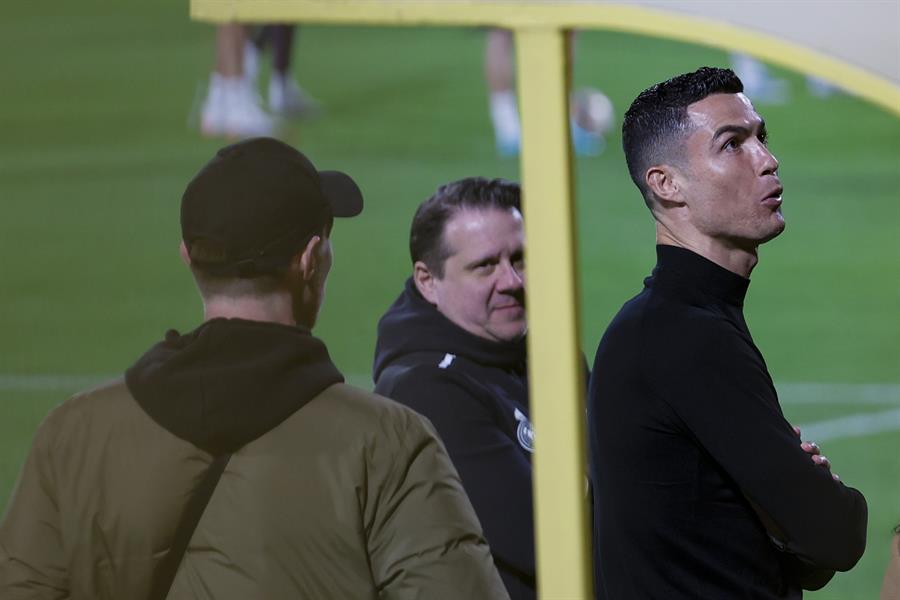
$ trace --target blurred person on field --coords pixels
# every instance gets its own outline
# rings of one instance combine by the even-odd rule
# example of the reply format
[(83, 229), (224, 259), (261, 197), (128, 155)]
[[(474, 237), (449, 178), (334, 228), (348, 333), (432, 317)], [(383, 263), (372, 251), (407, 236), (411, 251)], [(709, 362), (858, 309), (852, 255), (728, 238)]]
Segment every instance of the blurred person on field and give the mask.
[[(268, 136), (276, 133), (277, 123), (273, 116), (290, 118), (313, 115), (321, 109), (319, 103), (300, 87), (291, 74), (291, 64), (295, 27), (290, 25), (267, 25), (255, 30), (248, 26), (233, 23), (219, 26), (216, 33), (216, 62), (201, 108), (200, 121), (201, 131), (205, 136), (238, 139), (256, 136)], [(260, 53), (269, 47), (272, 52), (272, 66), (268, 87), (268, 113), (263, 107), (258, 88)]]
[(244, 52), (247, 29), (245, 25), (234, 23), (218, 25), (216, 32), (216, 53), (215, 68), (211, 74), (206, 94), (200, 110), (200, 126), (202, 134), (208, 137), (219, 137), (237, 139), (258, 136), (272, 136), (276, 130), (275, 120), (264, 109), (255, 87), (255, 80), (251, 81), (245, 74), (244, 65)]
[[(512, 31), (494, 28), (487, 31), (484, 61), (485, 81), (488, 89), (489, 112), (494, 133), (495, 145), (498, 155), (505, 157), (518, 156), (521, 144), (521, 131), (515, 82), (515, 56)], [(605, 149), (604, 134), (612, 124), (613, 108), (608, 98), (597, 90), (585, 88), (572, 93), (570, 131), (574, 148), (577, 154), (583, 156), (597, 156)], [(574, 41), (574, 34), (569, 34), (570, 51)]]
[(272, 55), (272, 64), (267, 87), (267, 95), (268, 107), (272, 114), (287, 118), (312, 116), (321, 111), (321, 104), (298, 84), (291, 71), (293, 48), (297, 29), (294, 25), (280, 24), (269, 24), (251, 30), (244, 44), (244, 75), (256, 90), (260, 67), (260, 55), (270, 50)]
[(409, 409), (383, 397), (348, 386), (330, 358), (325, 343), (312, 335), (333, 260), (330, 236), (334, 217), (353, 217), (362, 210), (362, 194), (346, 173), (319, 170), (299, 151), (271, 138), (256, 138), (221, 149), (190, 181), (181, 201), (182, 257), (194, 276), (203, 303), (204, 323), (183, 335), (171, 329), (118, 379), (74, 396), (52, 412), (40, 426), (0, 526), (0, 599), (32, 599), (369, 598), (508, 599), (475, 515), (448, 456), (429, 423)]
[(518, 183), (474, 177), (445, 184), (418, 207), (411, 226), (410, 245), (412, 272), (399, 296), (379, 322), (373, 370), (375, 390), (423, 414), (434, 424), (452, 459), (484, 530), (499, 572), (512, 600), (533, 600), (536, 596), (531, 459), (535, 437), (529, 417), (527, 378), (525, 296), (525, 244)]
[[(744, 92), (751, 101), (759, 105), (782, 105), (788, 103), (791, 97), (789, 82), (785, 79), (772, 75), (767, 65), (761, 61), (747, 54), (734, 52), (730, 54), (732, 68), (744, 85)], [(835, 94), (838, 90), (830, 83), (820, 78), (809, 75), (806, 78), (806, 86), (809, 93), (816, 98), (826, 98)]]
[(820, 589), (839, 571), (851, 570), (863, 554), (866, 540), (867, 506), (863, 495), (830, 472), (830, 462), (784, 418), (768, 368), (743, 316), (744, 302), (760, 246), (784, 231), (779, 163), (769, 148), (766, 125), (743, 91), (742, 82), (731, 70), (705, 67), (652, 86), (637, 96), (624, 117), (623, 146), (629, 172), (655, 222), (657, 263), (641, 292), (622, 307), (599, 342), (589, 388), (589, 441), (594, 498), (595, 578), (598, 598), (664, 598), (668, 600), (712, 598), (800, 599), (803, 589)]

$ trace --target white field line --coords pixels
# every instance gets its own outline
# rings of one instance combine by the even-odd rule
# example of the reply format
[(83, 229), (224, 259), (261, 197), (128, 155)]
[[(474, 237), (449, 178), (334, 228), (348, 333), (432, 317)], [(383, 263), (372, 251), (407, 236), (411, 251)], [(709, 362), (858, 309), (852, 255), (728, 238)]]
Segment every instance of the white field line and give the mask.
[(111, 374), (107, 375), (39, 374), (24, 375), (0, 373), (0, 391), (56, 391), (64, 393), (73, 393), (83, 389), (87, 389), (105, 381), (112, 379), (117, 376)]
[[(861, 384), (789, 382), (776, 384), (782, 404), (851, 404), (900, 406), (900, 384), (886, 383), (865, 383)], [(116, 377), (121, 374), (18, 374), (0, 373), (0, 391), (51, 391), (74, 392)], [(372, 388), (371, 375), (367, 373), (344, 374), (348, 382), (361, 387)]]
[(781, 404), (855, 404), (900, 406), (900, 384), (882, 383), (865, 383), (861, 384), (841, 383), (824, 383), (791, 382), (776, 384)]
[[(805, 404), (813, 405), (838, 404), (869, 406), (892, 406), (892, 410), (854, 414), (827, 420), (800, 425), (804, 438), (822, 442), (832, 439), (854, 437), (875, 433), (900, 430), (900, 384), (876, 383), (855, 384), (843, 383), (815, 383), (791, 382), (777, 385), (780, 401), (786, 405)], [(28, 375), (0, 373), (0, 392), (57, 392), (64, 396), (116, 377), (112, 374), (81, 375), (63, 374), (40, 374)], [(367, 374), (347, 374), (346, 378), (349, 383), (368, 389), (372, 389), (371, 376)]]
[(836, 439), (843, 439), (868, 435), (878, 433), (900, 430), (900, 408), (887, 411), (850, 415), (823, 421), (799, 425), (804, 440), (811, 440), (819, 443)]

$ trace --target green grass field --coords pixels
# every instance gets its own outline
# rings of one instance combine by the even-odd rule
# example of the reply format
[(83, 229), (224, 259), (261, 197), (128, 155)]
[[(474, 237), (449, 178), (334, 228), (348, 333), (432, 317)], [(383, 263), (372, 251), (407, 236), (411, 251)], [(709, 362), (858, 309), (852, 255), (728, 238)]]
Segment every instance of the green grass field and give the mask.
[[(0, 510), (5, 505), (36, 425), (48, 410), (78, 388), (124, 369), (168, 328), (190, 329), (201, 319), (201, 308), (188, 273), (178, 258), (178, 205), (185, 183), (221, 143), (204, 139), (188, 124), (212, 62), (213, 28), (188, 21), (186, 2), (106, 2), (87, 0), (77, 3), (21, 3), (9, 5), (0, 24), (0, 56), (4, 56), (0, 119), (0, 422)], [(800, 75), (778, 72), (792, 82), (792, 104), (759, 108), (767, 122), (785, 186), (786, 233), (763, 248), (748, 299), (748, 321), (779, 385), (788, 419), (827, 436), (821, 445), (844, 480), (865, 492), (870, 508), (869, 547), (859, 566), (808, 598), (851, 600), (876, 597), (887, 557), (890, 528), (900, 520), (900, 191), (900, 120), (847, 95), (812, 99)], [(334, 233), (335, 263), (318, 332), (327, 342), (338, 365), (356, 382), (367, 386), (377, 319), (398, 292), (408, 271), (407, 232), (413, 208), (441, 182), (469, 175), (518, 177), (518, 163), (495, 157), (482, 75), (483, 31), (307, 27), (299, 33), (295, 69), (302, 83), (327, 106), (324, 118), (289, 127), (284, 137), (307, 152), (320, 167), (345, 169), (359, 181), (368, 202), (362, 218), (338, 224)], [(603, 156), (576, 161), (583, 345), (590, 360), (606, 324), (624, 300), (636, 293), (654, 261), (653, 229), (643, 204), (627, 177), (617, 132)], [(576, 84), (602, 88), (613, 99), (619, 118), (632, 98), (648, 84), (704, 64), (727, 65), (727, 55), (710, 49), (616, 34), (585, 32), (577, 39)], [(849, 417), (869, 415), (855, 430)]]

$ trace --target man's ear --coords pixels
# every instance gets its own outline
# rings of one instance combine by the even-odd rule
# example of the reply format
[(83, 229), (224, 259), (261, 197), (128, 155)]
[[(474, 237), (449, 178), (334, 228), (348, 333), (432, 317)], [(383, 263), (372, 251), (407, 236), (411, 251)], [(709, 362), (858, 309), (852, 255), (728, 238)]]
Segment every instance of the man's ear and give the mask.
[(189, 253), (187, 249), (184, 241), (182, 240), (180, 244), (179, 249), (180, 256), (185, 265), (190, 266), (191, 264), (191, 259)]
[(413, 280), (420, 294), (430, 303), (434, 305), (438, 304), (437, 300), (436, 279), (425, 263), (421, 261), (416, 261), (414, 265)]
[(683, 202), (679, 186), (676, 175), (676, 170), (671, 165), (663, 164), (653, 166), (648, 169), (645, 175), (645, 182), (655, 197), (664, 202)]
[(319, 268), (319, 255), (322, 243), (322, 237), (319, 235), (314, 235), (309, 241), (302, 251), (298, 252), (291, 261), (291, 269), (300, 275), (304, 281), (311, 281), (315, 276)]

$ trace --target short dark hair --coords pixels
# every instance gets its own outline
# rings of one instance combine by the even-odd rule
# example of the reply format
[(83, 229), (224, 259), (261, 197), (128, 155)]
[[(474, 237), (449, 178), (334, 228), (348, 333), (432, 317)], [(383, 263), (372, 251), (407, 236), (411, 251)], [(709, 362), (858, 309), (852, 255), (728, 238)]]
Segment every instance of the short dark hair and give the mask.
[(410, 253), (412, 262), (422, 261), (436, 277), (443, 277), (444, 262), (450, 256), (450, 250), (444, 242), (443, 237), (446, 224), (459, 210), (470, 209), (483, 210), (490, 209), (507, 210), (512, 209), (521, 210), (521, 191), (518, 183), (502, 179), (489, 179), (482, 177), (471, 177), (448, 183), (439, 187), (437, 191), (419, 206), (412, 221), (410, 236)]
[(644, 180), (645, 171), (653, 165), (674, 160), (675, 151), (684, 135), (690, 131), (691, 124), (687, 111), (688, 106), (711, 95), (721, 93), (736, 94), (743, 91), (743, 83), (731, 70), (712, 67), (702, 67), (693, 72), (679, 75), (668, 80), (654, 85), (640, 93), (626, 112), (623, 123), (623, 148), (630, 176), (649, 204), (651, 193)]

